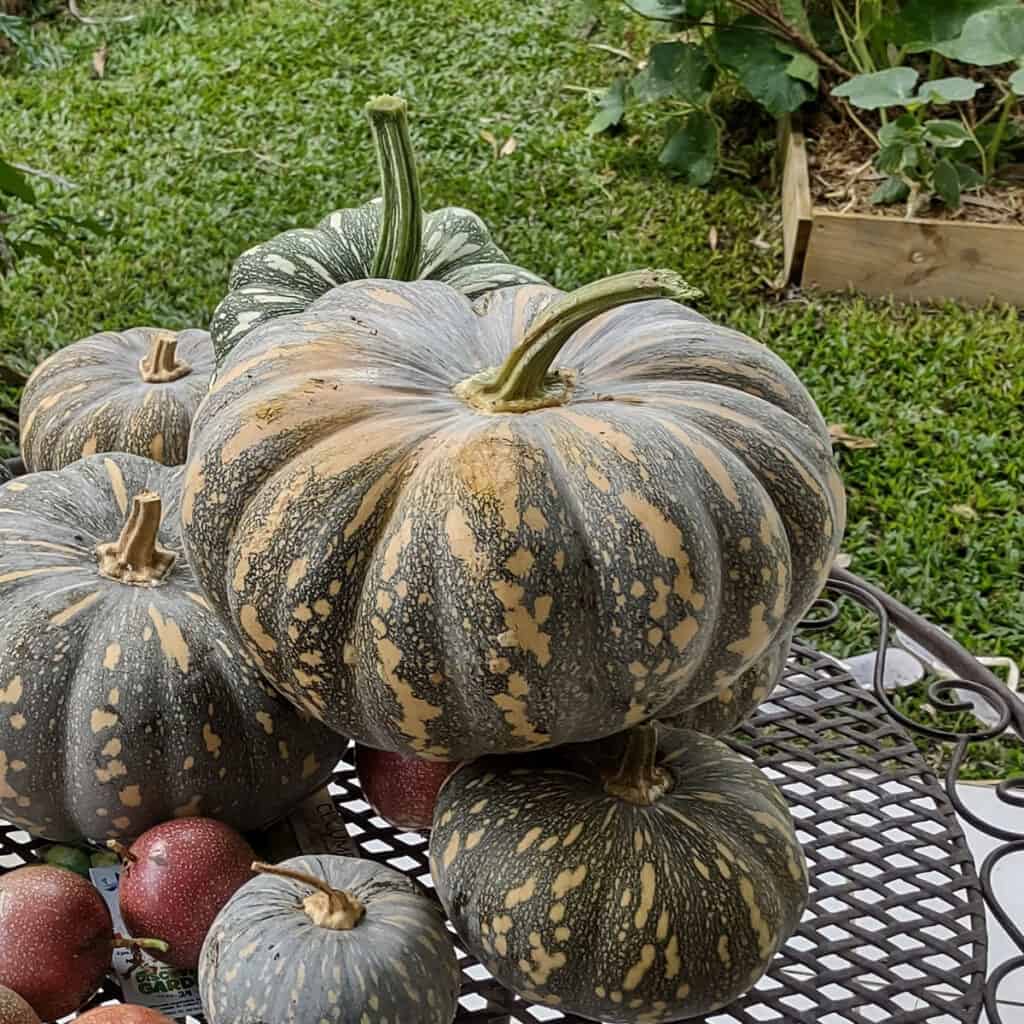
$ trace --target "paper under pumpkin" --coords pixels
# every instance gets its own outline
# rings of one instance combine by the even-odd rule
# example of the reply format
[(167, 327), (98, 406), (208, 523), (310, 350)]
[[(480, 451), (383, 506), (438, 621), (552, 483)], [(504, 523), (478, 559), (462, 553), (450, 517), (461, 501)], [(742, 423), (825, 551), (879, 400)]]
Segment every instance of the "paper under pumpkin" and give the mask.
[(382, 197), (361, 206), (333, 211), (313, 229), (291, 229), (242, 253), (232, 268), (228, 293), (215, 311), (210, 327), (219, 363), (249, 331), (273, 318), (301, 312), (332, 287), (358, 278), (429, 279), (444, 281), (472, 298), (497, 287), (541, 281), (537, 275), (510, 263), (482, 220), (470, 210), (450, 205), (425, 214), (422, 210), (418, 177), (408, 129), (406, 103), (397, 97), (383, 96), (366, 105), (380, 167)]
[(682, 283), (672, 274), (638, 271), (565, 294), (543, 285), (501, 289), (474, 304), (443, 283), (366, 280), (334, 289), (299, 316), (279, 318), (252, 332), (235, 348), (196, 418), (182, 507), (189, 557), (209, 599), (285, 694), (334, 728), (371, 746), (449, 760), (589, 739), (616, 732), (655, 714), (682, 715), (725, 692), (788, 632), (819, 592), (840, 540), (845, 501), (821, 415), (795, 375), (769, 349), (662, 296), (679, 296)]
[(168, 465), (179, 465), (185, 461), (192, 416), (208, 389), (214, 363), (211, 336), (203, 330), (170, 331), (148, 327), (98, 333), (57, 351), (37, 367), (26, 384), (20, 404), (20, 443), (25, 464), (30, 471), (57, 470), (85, 456), (111, 451), (135, 453)]
[(0, 486), (0, 817), (58, 841), (133, 837), (171, 816), (208, 814), (243, 830), (268, 825), (327, 779), (346, 741), (299, 712), (262, 681), (251, 659), (209, 608), (182, 553), (178, 508), (182, 472), (130, 454), (93, 455), (57, 472), (31, 474)]

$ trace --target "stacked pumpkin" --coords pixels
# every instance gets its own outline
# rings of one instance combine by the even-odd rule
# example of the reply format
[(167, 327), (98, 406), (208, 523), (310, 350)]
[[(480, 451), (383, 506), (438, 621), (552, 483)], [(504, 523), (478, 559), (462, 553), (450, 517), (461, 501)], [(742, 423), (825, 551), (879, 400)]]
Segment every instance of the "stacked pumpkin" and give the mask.
[[(641, 270), (562, 292), (508, 262), (476, 215), (454, 207), (423, 215), (403, 103), (384, 97), (368, 107), (383, 176), (383, 200), (330, 215), (313, 231), (291, 231), (242, 255), (212, 325), (217, 373), (192, 417), (185, 471), (103, 451), (117, 402), (92, 400), (83, 373), (105, 357), (66, 349), (67, 373), (41, 367), (27, 389), (23, 442), (30, 469), (44, 452), (85, 459), (5, 486), (0, 514), (0, 585), (20, 611), (0, 624), (9, 718), (0, 723), (0, 811), (43, 835), (134, 835), (163, 816), (201, 811), (249, 826), (274, 816), (324, 777), (346, 736), (360, 743), (360, 766), (394, 763), (437, 790), (430, 842), (433, 882), (462, 943), (504, 984), (526, 998), (595, 1020), (657, 1023), (711, 1013), (754, 985), (798, 922), (806, 897), (806, 868), (783, 797), (759, 771), (715, 738), (742, 722), (778, 681), (795, 626), (823, 585), (843, 531), (844, 499), (821, 414), (794, 374), (766, 348), (680, 304), (693, 294), (674, 273)], [(442, 924), (414, 887), (363, 865), (306, 860), (269, 869), (237, 891), (213, 925), (201, 955), (200, 979), (209, 1020), (359, 1019), (364, 1010), (450, 1022), (458, 971)], [(155, 457), (184, 449), (150, 419), (119, 434)], [(163, 371), (162, 388), (186, 380), (167, 338), (131, 362)], [(38, 755), (56, 718), (73, 741), (45, 764)], [(335, 1014), (343, 964), (357, 972), (341, 1019)], [(371, 793), (390, 791), (377, 767)], [(144, 398), (144, 415), (168, 407)], [(59, 800), (41, 796), (57, 780)]]

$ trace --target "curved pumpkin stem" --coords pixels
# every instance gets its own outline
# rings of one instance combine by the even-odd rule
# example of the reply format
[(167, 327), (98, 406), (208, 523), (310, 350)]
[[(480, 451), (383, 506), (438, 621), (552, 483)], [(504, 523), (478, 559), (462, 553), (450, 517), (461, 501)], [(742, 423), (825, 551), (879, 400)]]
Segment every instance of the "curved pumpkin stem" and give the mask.
[(168, 943), (162, 940), (153, 938), (119, 938), (112, 939), (112, 948), (119, 949), (150, 949), (162, 953), (167, 953), (170, 947)]
[(253, 871), (289, 879), (312, 887), (317, 891), (303, 898), (303, 909), (315, 925), (334, 930), (349, 930), (355, 927), (363, 917), (365, 909), (362, 903), (346, 891), (334, 889), (321, 879), (309, 874), (256, 861), (251, 866)]
[(189, 363), (178, 359), (176, 351), (177, 337), (172, 331), (160, 331), (153, 334), (148, 353), (139, 363), (140, 375), (146, 383), (165, 383), (176, 380), (192, 372), (192, 367)]
[(701, 293), (687, 284), (679, 274), (665, 270), (639, 270), (612, 276), (584, 286), (565, 295), (547, 308), (536, 318), (523, 339), (500, 367), (488, 369), (456, 386), (456, 392), (472, 405), (489, 412), (520, 412), (565, 402), (574, 382), (571, 373), (550, 373), (551, 364), (573, 334), (598, 315), (627, 304), (659, 298), (668, 298), (680, 302), (697, 298)]
[(649, 805), (654, 803), (672, 787), (669, 772), (657, 765), (658, 743), (657, 729), (652, 724), (634, 727), (628, 735), (625, 752), (617, 771), (605, 779), (605, 789), (608, 794), (638, 805)]
[(117, 540), (98, 545), (96, 549), (100, 574), (125, 584), (151, 586), (159, 584), (175, 562), (177, 555), (159, 545), (157, 537), (162, 517), (162, 500), (155, 492), (144, 492), (134, 496), (127, 520)]
[(365, 108), (370, 121), (379, 164), (383, 201), (380, 232), (370, 276), (399, 280), (414, 280), (418, 274), (422, 244), (422, 211), (417, 170), (408, 129), (407, 106), (404, 100), (395, 96), (380, 96), (370, 101)]

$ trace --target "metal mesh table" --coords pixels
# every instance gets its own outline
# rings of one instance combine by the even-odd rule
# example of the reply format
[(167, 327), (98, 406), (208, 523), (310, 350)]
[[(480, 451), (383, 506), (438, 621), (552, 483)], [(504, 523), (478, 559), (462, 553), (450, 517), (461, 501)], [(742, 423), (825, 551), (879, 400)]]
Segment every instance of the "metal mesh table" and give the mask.
[[(957, 798), (954, 784), (969, 744), (1011, 731), (1024, 734), (1024, 705), (961, 648), (899, 604), (840, 569), (832, 577), (829, 594), (794, 645), (783, 682), (754, 718), (729, 741), (750, 757), (780, 786), (792, 809), (810, 868), (811, 900), (800, 926), (756, 988), (725, 1010), (703, 1019), (709, 1024), (761, 1024), (765, 1022), (839, 1024), (977, 1021), (984, 1004), (991, 1024), (1002, 1024), (996, 997), (999, 984), (1012, 970), (1024, 969), (1024, 935), (1002, 909), (990, 881), (999, 860), (1024, 849), (1024, 835), (978, 820)], [(984, 698), (999, 714), (995, 726), (970, 733), (948, 733), (908, 721), (892, 704), (881, 684), (890, 615), (895, 621), (944, 658), (964, 679), (933, 686), (931, 700), (948, 709), (959, 708), (951, 692), (965, 689)], [(426, 837), (389, 828), (362, 799), (351, 761), (340, 763), (331, 789), (362, 855), (400, 869), (430, 887)], [(861, 688), (834, 658), (816, 652), (806, 641), (810, 631), (833, 622), (842, 612), (840, 601), (853, 601), (876, 616), (880, 650), (873, 693)], [(532, 1024), (537, 1021), (582, 1021), (546, 1007), (528, 1005), (498, 986), (479, 963), (459, 950), (464, 982), (458, 1024)], [(1019, 954), (987, 975), (986, 904), (1019, 947)], [(911, 736), (912, 729), (956, 744), (944, 785), (932, 772)], [(0, 822), (0, 871), (32, 858), (38, 842)], [(979, 868), (969, 850), (956, 811), (1000, 842)], [(1006, 803), (1024, 807), (1024, 780), (1013, 780), (997, 790)], [(110, 987), (97, 995), (97, 1002), (118, 997)]]

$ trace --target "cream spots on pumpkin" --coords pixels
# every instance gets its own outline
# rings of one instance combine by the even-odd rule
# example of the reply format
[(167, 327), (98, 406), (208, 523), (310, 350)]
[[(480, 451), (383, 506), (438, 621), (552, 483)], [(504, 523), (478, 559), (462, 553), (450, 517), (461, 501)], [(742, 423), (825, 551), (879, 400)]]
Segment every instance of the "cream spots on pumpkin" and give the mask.
[(481, 577), (488, 573), (490, 563), (487, 554), (477, 546), (477, 540), (461, 506), (454, 504), (449, 509), (445, 518), (445, 529), (450, 550), (454, 558), (463, 564), (475, 576)]
[(12, 715), (9, 720), (11, 727), (18, 731), (24, 728), (27, 723), (25, 716), (19, 712)]
[(651, 944), (646, 944), (642, 947), (640, 959), (627, 971), (623, 981), (623, 991), (633, 991), (638, 987), (642, 980), (653, 964), (655, 957), (655, 946)]
[(530, 956), (533, 966), (528, 962), (522, 959), (517, 963), (521, 971), (528, 976), (535, 985), (540, 986), (546, 985), (551, 974), (565, 965), (567, 961), (565, 953), (560, 952), (552, 954), (548, 953), (538, 932), (531, 932), (528, 937), (531, 947)]
[(583, 831), (584, 826), (582, 822), (579, 822), (570, 830), (562, 841), (562, 846), (567, 848), (575, 843), (579, 838)]
[(521, 839), (516, 847), (516, 853), (524, 853), (539, 839), (543, 832), (542, 827), (534, 827), (529, 830)]
[(107, 700), (108, 704), (115, 706), (119, 705), (120, 691), (118, 687), (113, 687), (108, 691)]
[(94, 734), (101, 732), (105, 729), (112, 728), (118, 724), (119, 719), (118, 715), (101, 708), (97, 708), (92, 710), (90, 718), (90, 725), (91, 729)]
[(623, 891), (620, 898), (620, 906), (624, 908), (629, 906), (632, 900), (633, 891), (631, 887), (626, 887)]
[(732, 507), (739, 510), (743, 507), (730, 473), (716, 452), (692, 434), (671, 423), (664, 423), (665, 427), (680, 440), (690, 450)]
[(285, 581), (286, 590), (292, 591), (305, 577), (308, 571), (309, 562), (309, 558), (299, 558), (292, 561), (287, 573)]
[[(0, 575), (0, 583), (7, 583), (44, 574), (66, 573), (79, 567), (62, 565), (60, 566), (42, 567), (38, 568), (18, 570)], [(13, 485), (11, 482), (4, 485), (7, 489), (11, 489)]]
[(277, 650), (277, 644), (275, 640), (267, 634), (259, 620), (258, 613), (253, 605), (247, 604), (242, 607), (239, 614), (239, 621), (244, 631), (261, 650), (267, 652)]
[(20, 675), (15, 675), (9, 681), (7, 686), (0, 690), (0, 703), (11, 704), (16, 704), (21, 700), (24, 691), (22, 679)]
[[(643, 582), (639, 580), (634, 580), (630, 587), (630, 594), (635, 598), (641, 598), (646, 592), (646, 588)], [(666, 594), (668, 592), (666, 587)]]
[(441, 709), (416, 696), (408, 682), (398, 675), (397, 670), (402, 658), (402, 651), (386, 636), (376, 640), (379, 663), (383, 678), (394, 694), (402, 711), (402, 719), (399, 723), (399, 729), (412, 741), (412, 745), (419, 751), (441, 755), (447, 752), (445, 748), (428, 746), (427, 723), (441, 715)]
[(555, 554), (553, 559), (553, 563), (556, 570), (557, 571), (561, 572), (564, 567), (566, 560), (566, 554), (563, 549), (559, 549)]
[(621, 502), (647, 532), (660, 556), (674, 562), (677, 571), (672, 591), (698, 611), (703, 608), (705, 601), (704, 595), (696, 589), (691, 573), (689, 556), (684, 547), (682, 532), (678, 526), (666, 518), (664, 514), (635, 492), (627, 491), (621, 495)]
[(739, 656), (745, 660), (752, 660), (763, 652), (770, 642), (773, 629), (765, 619), (765, 603), (756, 603), (751, 609), (747, 635), (727, 645), (726, 650)]
[(266, 711), (260, 711), (255, 714), (256, 721), (260, 724), (267, 735), (272, 735), (274, 730), (274, 725), (272, 717)]
[(731, 953), (729, 947), (729, 939), (727, 934), (721, 934), (717, 946), (717, 952), (720, 962), (727, 967), (731, 965)]
[(609, 480), (595, 466), (587, 466), (585, 472), (588, 480), (597, 488), (604, 493), (608, 493), (611, 488)]
[(215, 758), (219, 757), (222, 744), (222, 738), (213, 729), (210, 723), (204, 723), (202, 733), (204, 744), (208, 752)]
[[(312, 609), (306, 604), (301, 604), (293, 610), (292, 614), (294, 618), (302, 622), (307, 622), (313, 617)], [(255, 609), (253, 613), (255, 616)]]
[(465, 845), (465, 849), (468, 850), (474, 849), (479, 843), (483, 836), (485, 830), (480, 829), (471, 832), (467, 834)]
[(634, 917), (635, 928), (640, 929), (645, 926), (654, 902), (656, 887), (656, 875), (653, 863), (646, 862), (641, 866), (640, 877), (640, 893), (639, 904)]
[(80, 455), (83, 458), (96, 454), (98, 443), (98, 437), (93, 433), (85, 442), (82, 447)]
[(127, 830), (131, 825), (131, 819), (126, 816), (119, 816), (112, 819), (112, 823), (114, 827), (120, 830)]
[(128, 507), (128, 495), (122, 471), (115, 461), (109, 458), (104, 460), (104, 466), (107, 473), (115, 500), (122, 514), (126, 514)]
[(556, 900), (560, 900), (569, 892), (583, 884), (588, 874), (588, 865), (581, 864), (574, 869), (567, 869), (560, 872), (556, 877), (551, 887), (552, 893)]
[(784, 616), (789, 596), (788, 573), (786, 565), (780, 561), (777, 567), (777, 583), (778, 589), (775, 603), (772, 610), (773, 617), (778, 620)]
[(678, 985), (676, 992), (676, 999), (681, 1000), (685, 999), (689, 996), (690, 990), (690, 985), (686, 983)]
[[(544, 515), (538, 507), (532, 505), (528, 506), (523, 516), (523, 520), (530, 529), (536, 532), (544, 532), (548, 526), (548, 521)], [(557, 565), (558, 557), (556, 553), (556, 567), (560, 569), (562, 567)], [(564, 552), (559, 552), (561, 553), (564, 561)]]
[(656, 593), (656, 598), (650, 603), (649, 613), (651, 617), (656, 620), (663, 618), (668, 613), (668, 604), (667, 599), (671, 589), (659, 575), (653, 578), (653, 586)]
[(131, 785), (126, 787), (119, 792), (119, 800), (121, 804), (127, 807), (140, 807), (142, 802), (141, 793), (140, 785)]
[(541, 667), (546, 666), (550, 660), (550, 635), (540, 629), (550, 613), (551, 596), (543, 596), (536, 599), (533, 613), (524, 602), (525, 591), (522, 586), (501, 580), (493, 580), (491, 584), (492, 589), (504, 608), (506, 630), (499, 639), (503, 646), (519, 648), (533, 655)]
[(535, 877), (531, 876), (521, 885), (508, 890), (505, 896), (504, 905), (507, 909), (511, 909), (531, 899), (535, 895), (537, 881)]
[(57, 626), (63, 626), (79, 614), (87, 609), (99, 599), (101, 595), (99, 591), (95, 591), (68, 606), (60, 612), (50, 617), (50, 623)]
[(557, 924), (563, 920), (566, 912), (566, 906), (564, 902), (557, 902), (550, 907), (549, 914), (549, 920), (553, 923)]
[(105, 651), (103, 667), (108, 670), (112, 670), (116, 669), (120, 661), (122, 650), (120, 643), (115, 642), (108, 645)]
[(194, 767), (195, 761), (194, 757), (190, 755), (185, 758), (183, 765), (183, 770), (188, 771)]
[(459, 852), (461, 844), (461, 834), (456, 830), (452, 834), (442, 856), (442, 863), (445, 868), (449, 868), (457, 856)]
[(759, 954), (763, 961), (767, 961), (774, 951), (774, 937), (770, 928), (764, 918), (759, 905), (756, 900), (752, 883), (748, 877), (741, 877), (739, 886), (741, 897), (748, 908), (751, 927), (757, 938)]
[(149, 454), (151, 459), (157, 462), (163, 462), (165, 446), (163, 433), (157, 433), (151, 439), (149, 446)]
[(330, 613), (332, 609), (332, 605), (326, 600), (321, 598), (315, 601), (313, 605), (313, 609), (316, 614), (322, 618), (326, 618)]
[(391, 580), (398, 568), (401, 553), (410, 542), (412, 538), (412, 530), (413, 522), (411, 518), (406, 518), (386, 546), (381, 571), (381, 578), (385, 581)]
[(534, 563), (534, 557), (531, 552), (521, 547), (506, 561), (505, 566), (508, 571), (514, 575), (521, 577), (528, 575)]
[(591, 416), (584, 415), (573, 410), (563, 408), (559, 410), (559, 415), (568, 420), (585, 433), (595, 436), (600, 440), (601, 444), (614, 450), (627, 461), (636, 463), (638, 458), (634, 442), (629, 436), (616, 428), (608, 422)]
[(740, 538), (738, 545), (739, 550), (744, 553), (750, 552), (752, 545), (752, 540), (748, 535)]
[(194, 514), (195, 498), (204, 488), (206, 482), (200, 462), (196, 461), (188, 466), (185, 478), (185, 485), (183, 489), (181, 510), (183, 524), (187, 527), (192, 525)]

